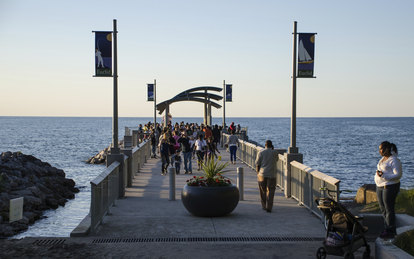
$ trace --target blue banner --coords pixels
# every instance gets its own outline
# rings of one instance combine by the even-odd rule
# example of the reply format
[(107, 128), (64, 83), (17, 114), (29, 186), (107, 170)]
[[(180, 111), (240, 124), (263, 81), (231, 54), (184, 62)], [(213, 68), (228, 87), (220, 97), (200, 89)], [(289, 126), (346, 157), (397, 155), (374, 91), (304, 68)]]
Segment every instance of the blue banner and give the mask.
[(147, 101), (154, 101), (154, 84), (147, 84)]
[(232, 102), (232, 84), (227, 84), (225, 85), (226, 87), (226, 100), (224, 101), (228, 102)]
[(95, 76), (102, 77), (112, 77), (112, 32), (95, 32)]
[(315, 33), (299, 33), (299, 37), (298, 58), (298, 70), (297, 77), (311, 77), (312, 79), (314, 72), (314, 63), (315, 41)]

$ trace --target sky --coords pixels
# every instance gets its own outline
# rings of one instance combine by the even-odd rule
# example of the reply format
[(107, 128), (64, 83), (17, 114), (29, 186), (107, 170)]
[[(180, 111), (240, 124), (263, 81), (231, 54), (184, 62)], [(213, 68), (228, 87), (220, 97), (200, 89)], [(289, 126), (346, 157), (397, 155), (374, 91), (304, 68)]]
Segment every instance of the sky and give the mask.
[[(414, 70), (414, 15), (414, 0), (385, 1), (381, 0), (316, 1), (302, 0), (290, 1), (268, 0), (169, 0), (135, 1), (77, 0), (67, 1), (45, 0), (0, 0), (0, 83), (0, 116), (94, 116), (111, 117), (113, 113), (113, 79), (92, 77), (95, 71), (94, 35), (91, 31), (112, 31), (113, 19), (117, 19), (118, 39), (118, 116), (123, 117), (153, 117), (154, 102), (147, 102), (147, 84), (157, 80), (157, 103), (171, 98), (182, 91), (199, 86), (211, 86), (222, 87), (224, 81), (233, 85), (233, 102), (226, 103), (226, 117), (290, 117), (292, 97), (292, 67), (293, 23), (297, 20), (298, 32), (315, 32), (315, 78), (297, 79), (297, 117), (414, 117), (414, 86), (411, 76)], [(202, 117), (204, 105), (196, 102), (179, 102), (171, 105), (170, 112), (173, 117)], [(222, 109), (213, 109), (212, 117), (222, 117)]]

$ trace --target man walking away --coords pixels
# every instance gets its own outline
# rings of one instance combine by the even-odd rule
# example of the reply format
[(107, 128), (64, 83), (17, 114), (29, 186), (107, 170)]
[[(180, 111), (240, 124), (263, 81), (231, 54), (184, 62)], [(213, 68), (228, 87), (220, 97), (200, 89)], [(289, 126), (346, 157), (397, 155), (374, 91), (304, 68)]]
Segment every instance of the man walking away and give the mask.
[(264, 149), (258, 153), (255, 163), (256, 163), (256, 169), (258, 176), (258, 182), (260, 194), (261, 202), (263, 210), (265, 210), (270, 213), (272, 211), (274, 195), (276, 186), (276, 163), (278, 159), (278, 153), (275, 151), (271, 141), (267, 140), (265, 144), (265, 149)]
[(180, 143), (184, 159), (184, 164), (185, 174), (192, 174), (192, 159), (191, 161), (192, 154), (192, 150), (190, 142), (190, 140), (188, 137), (186, 132), (184, 132), (183, 131), (182, 136), (179, 140), (178, 138), (178, 143)]

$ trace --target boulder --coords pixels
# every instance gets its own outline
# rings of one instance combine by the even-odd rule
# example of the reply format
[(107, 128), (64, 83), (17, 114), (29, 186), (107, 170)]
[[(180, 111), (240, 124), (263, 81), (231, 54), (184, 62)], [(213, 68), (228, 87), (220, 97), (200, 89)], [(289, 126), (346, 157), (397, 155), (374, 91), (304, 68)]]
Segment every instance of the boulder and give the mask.
[[(42, 217), (42, 211), (49, 209), (56, 209), (59, 205), (64, 206), (67, 201), (75, 197), (74, 193), (79, 192), (79, 189), (75, 187), (75, 182), (71, 179), (67, 179), (63, 170), (53, 167), (49, 164), (41, 161), (33, 156), (23, 154), (19, 152), (3, 152), (0, 156), (0, 238), (11, 236), (23, 230), (27, 229), (29, 224), (33, 224), (38, 219)], [(24, 197), (23, 210), (23, 219), (15, 222), (9, 223), (9, 209), (10, 199)]]
[(376, 185), (374, 184), (366, 184), (359, 188), (355, 197), (355, 202), (359, 204), (367, 204), (375, 202), (377, 202), (376, 187)]

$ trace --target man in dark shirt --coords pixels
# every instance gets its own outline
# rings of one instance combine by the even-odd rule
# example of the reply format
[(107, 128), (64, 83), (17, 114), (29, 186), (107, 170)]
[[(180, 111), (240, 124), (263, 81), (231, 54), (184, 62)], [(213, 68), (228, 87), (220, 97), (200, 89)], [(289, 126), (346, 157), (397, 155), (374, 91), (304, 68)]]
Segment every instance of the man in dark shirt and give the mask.
[(213, 129), (212, 131), (213, 137), (213, 141), (215, 144), (217, 148), (218, 143), (220, 143), (221, 133), (219, 129), (217, 124), (216, 124)]
[(192, 163), (191, 159), (192, 155), (192, 150), (189, 138), (188, 137), (186, 132), (184, 132), (183, 131), (182, 136), (178, 141), (181, 145), (182, 151), (184, 158), (184, 164), (185, 174), (189, 173), (192, 174)]

